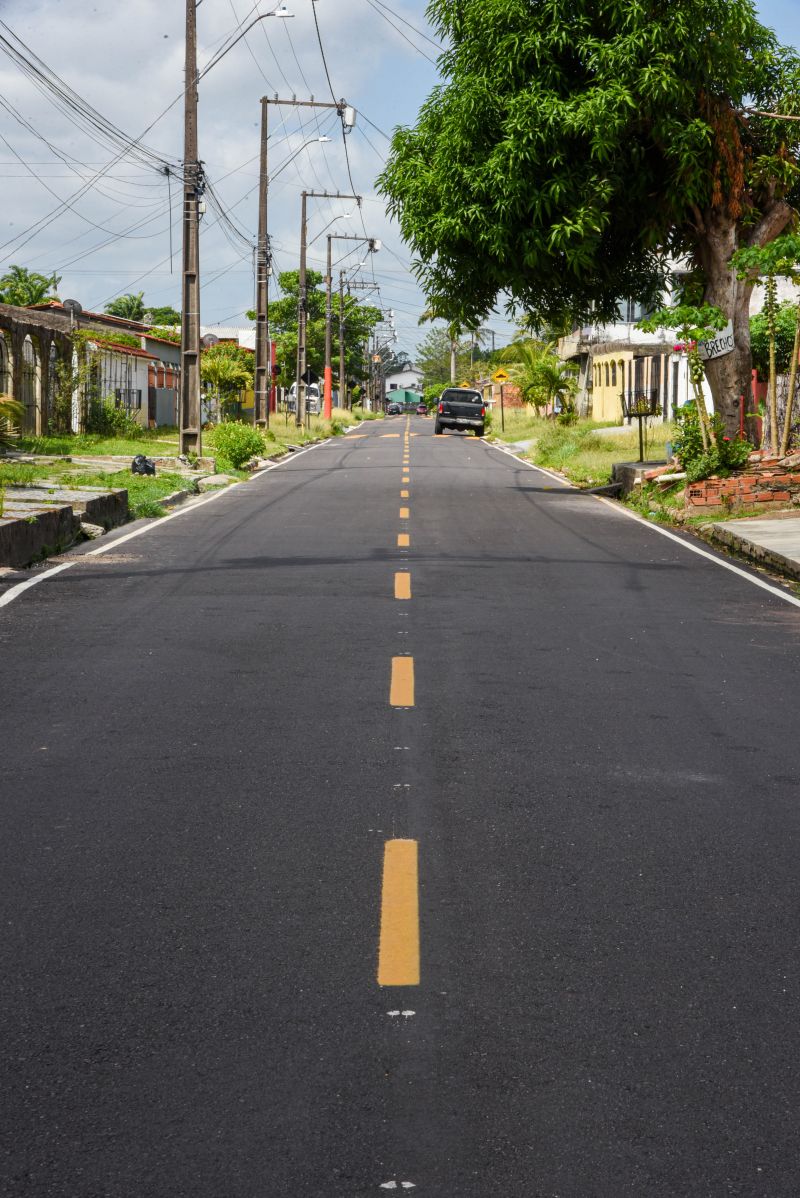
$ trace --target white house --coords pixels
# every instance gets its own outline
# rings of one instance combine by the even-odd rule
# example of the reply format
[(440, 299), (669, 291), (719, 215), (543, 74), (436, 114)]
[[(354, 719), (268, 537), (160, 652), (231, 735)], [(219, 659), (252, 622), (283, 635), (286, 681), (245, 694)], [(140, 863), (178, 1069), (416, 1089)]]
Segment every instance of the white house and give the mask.
[(422, 387), (423, 372), (412, 365), (404, 369), (387, 374), (385, 381), (387, 393), (394, 390), (403, 389), (421, 391)]

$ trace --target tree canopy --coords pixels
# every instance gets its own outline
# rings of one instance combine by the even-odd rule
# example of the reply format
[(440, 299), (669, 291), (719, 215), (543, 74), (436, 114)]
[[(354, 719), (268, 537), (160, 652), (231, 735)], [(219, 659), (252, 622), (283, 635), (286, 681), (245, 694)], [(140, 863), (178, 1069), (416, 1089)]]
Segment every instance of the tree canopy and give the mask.
[(145, 309), (143, 298), (144, 292), (124, 294), (106, 304), (104, 309), (106, 313), (121, 318), (139, 322), (143, 321)]
[(61, 279), (54, 274), (47, 276), (13, 264), (0, 279), (0, 302), (16, 306), (24, 306), (42, 303), (49, 299), (57, 299), (56, 291)]
[[(295, 381), (298, 327), (297, 320), (299, 289), (299, 271), (289, 271), (280, 273), (278, 281), (282, 297), (270, 304), (269, 314), (270, 334), (277, 347), (278, 381), (286, 387)], [(366, 379), (368, 371), (362, 348), (372, 330), (382, 317), (381, 311), (373, 306), (359, 304), (352, 295), (345, 294), (344, 301), (346, 374), (348, 379)], [(322, 273), (309, 270), (307, 274), (307, 366), (321, 378), (324, 370), (326, 297)], [(339, 293), (335, 291), (332, 298), (334, 375), (338, 359), (338, 341), (340, 310)], [(256, 313), (247, 313), (252, 320)]]
[(722, 392), (743, 387), (749, 361), (747, 310), (751, 284), (737, 283), (727, 261), (740, 243), (765, 244), (787, 227), (799, 196), (800, 124), (758, 115), (756, 111), (800, 113), (800, 59), (758, 21), (751, 0), (673, 0), (668, 6), (645, 0), (459, 0), (431, 0), (428, 12), (436, 30), (451, 44), (440, 60), (445, 82), (431, 93), (413, 129), (397, 129), (380, 186), (417, 256), (417, 268), (432, 307), (446, 319), (467, 325), (489, 311), (499, 295), (530, 313), (537, 327), (560, 322), (566, 313), (576, 322), (613, 318), (618, 300), (629, 297), (652, 306), (665, 286), (670, 260), (689, 258), (703, 273), (707, 302), (718, 305), (733, 322), (744, 353), (725, 365), (710, 364), (708, 373), (716, 401), (723, 405)]

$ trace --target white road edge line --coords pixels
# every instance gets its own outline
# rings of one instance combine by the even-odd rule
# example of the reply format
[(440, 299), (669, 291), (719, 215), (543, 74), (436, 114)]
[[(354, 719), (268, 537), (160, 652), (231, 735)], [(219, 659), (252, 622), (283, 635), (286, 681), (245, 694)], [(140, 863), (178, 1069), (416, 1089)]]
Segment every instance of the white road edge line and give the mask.
[[(683, 548), (737, 575), (751, 584), (800, 609), (800, 599), (792, 596), (744, 570), (735, 564), (713, 554), (648, 520), (620, 504), (615, 503), (604, 496), (592, 495), (591, 498), (609, 507), (615, 512), (635, 521), (652, 531), (674, 542)], [(490, 443), (489, 448), (497, 450), (513, 460), (559, 481), (564, 487), (580, 493), (580, 489), (559, 475), (525, 460), (508, 450)]]
[[(131, 532), (87, 552), (83, 557), (98, 556), (114, 549), (118, 546), (160, 527), (175, 519), (193, 512), (225, 495), (229, 494), (239, 486), (248, 485), (255, 479), (294, 460), (308, 452), (330, 442), (330, 437), (325, 440), (294, 453), (253, 473), (251, 477), (237, 482), (193, 503), (179, 508), (173, 512)], [(56, 566), (12, 587), (0, 597), (0, 608), (8, 605), (28, 589), (76, 565), (76, 561), (70, 561)]]

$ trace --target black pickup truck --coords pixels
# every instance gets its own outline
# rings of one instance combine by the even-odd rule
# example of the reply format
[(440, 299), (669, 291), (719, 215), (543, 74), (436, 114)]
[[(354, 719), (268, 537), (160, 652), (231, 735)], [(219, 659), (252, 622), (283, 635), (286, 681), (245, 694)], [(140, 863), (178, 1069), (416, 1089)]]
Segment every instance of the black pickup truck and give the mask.
[(478, 437), (484, 434), (486, 409), (482, 394), (477, 391), (464, 388), (448, 388), (443, 391), (439, 400), (435, 422), (434, 433), (438, 435), (442, 434), (446, 428), (473, 430)]

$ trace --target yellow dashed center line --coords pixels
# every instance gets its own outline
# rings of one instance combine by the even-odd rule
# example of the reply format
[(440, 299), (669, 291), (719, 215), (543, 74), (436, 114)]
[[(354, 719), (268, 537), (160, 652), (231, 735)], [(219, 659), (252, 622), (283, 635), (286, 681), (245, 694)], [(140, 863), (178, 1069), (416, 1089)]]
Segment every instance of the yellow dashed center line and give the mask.
[(400, 497), (403, 498), (408, 499), (409, 497), (409, 491), (404, 489), (400, 491)]
[(381, 986), (417, 986), (420, 982), (419, 884), (418, 879), (418, 844), (415, 840), (393, 839), (385, 843), (382, 884), (380, 937), (377, 982)]
[(390, 705), (396, 707), (414, 707), (414, 662), (412, 657), (393, 657), (390, 690)]
[(406, 483), (406, 484), (410, 482), (410, 478), (407, 474), (402, 477), (402, 483)]
[(394, 577), (395, 579), (395, 599), (402, 600), (410, 600), (412, 596), (411, 593), (411, 577), (410, 572), (396, 572)]
[(397, 537), (397, 547), (410, 547), (410, 538), (409, 534), (405, 533), (400, 533)]
[(399, 519), (409, 519), (410, 511), (409, 507), (403, 507), (399, 508)]

